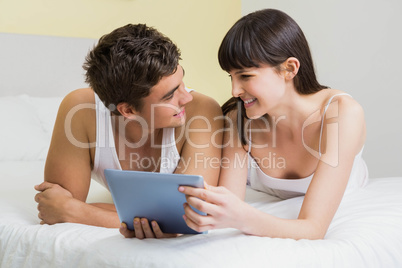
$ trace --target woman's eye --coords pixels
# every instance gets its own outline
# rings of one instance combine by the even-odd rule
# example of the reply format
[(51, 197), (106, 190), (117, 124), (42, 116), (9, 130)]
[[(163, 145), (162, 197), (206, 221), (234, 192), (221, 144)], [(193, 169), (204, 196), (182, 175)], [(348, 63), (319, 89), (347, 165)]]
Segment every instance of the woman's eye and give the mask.
[(165, 98), (165, 100), (169, 100), (173, 98), (173, 94), (169, 95), (169, 96)]

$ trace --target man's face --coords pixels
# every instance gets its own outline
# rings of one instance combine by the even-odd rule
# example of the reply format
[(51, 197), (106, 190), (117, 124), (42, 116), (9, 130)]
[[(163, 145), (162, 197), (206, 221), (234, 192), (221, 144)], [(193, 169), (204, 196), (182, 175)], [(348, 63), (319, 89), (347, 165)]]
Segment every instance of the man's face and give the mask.
[(147, 97), (143, 98), (143, 106), (137, 115), (140, 116), (147, 121), (151, 129), (154, 129), (170, 127), (177, 127), (183, 125), (186, 119), (185, 106), (188, 103), (193, 99), (192, 95), (186, 91), (183, 79), (184, 75), (184, 71), (182, 67), (178, 65), (175, 73), (171, 75), (163, 77), (155, 86), (151, 88), (151, 93)]

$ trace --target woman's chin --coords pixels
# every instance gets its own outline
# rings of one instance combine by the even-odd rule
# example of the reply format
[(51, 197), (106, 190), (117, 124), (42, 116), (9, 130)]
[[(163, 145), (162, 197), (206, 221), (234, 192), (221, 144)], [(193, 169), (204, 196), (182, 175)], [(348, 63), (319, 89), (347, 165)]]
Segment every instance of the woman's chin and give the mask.
[(247, 118), (252, 120), (255, 119), (262, 118), (260, 117), (264, 116), (264, 114), (254, 113), (248, 112), (246, 111)]

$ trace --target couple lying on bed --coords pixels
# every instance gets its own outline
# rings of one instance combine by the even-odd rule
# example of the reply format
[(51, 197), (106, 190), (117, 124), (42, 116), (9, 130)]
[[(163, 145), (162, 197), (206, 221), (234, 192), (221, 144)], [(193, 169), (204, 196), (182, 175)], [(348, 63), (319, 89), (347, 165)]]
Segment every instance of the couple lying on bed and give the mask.
[[(213, 99), (185, 87), (183, 82), (184, 70), (179, 64), (180, 52), (172, 41), (154, 29), (140, 24), (121, 27), (102, 37), (87, 57), (84, 66), (87, 81), (92, 88), (76, 90), (66, 96), (60, 106), (45, 167), (45, 182), (34, 187), (40, 192), (35, 196), (42, 225), (69, 222), (108, 227), (119, 227), (124, 237), (157, 238), (177, 236), (162, 233), (157, 223), (138, 218), (134, 219), (134, 231), (127, 230), (125, 223), (120, 223), (114, 205), (101, 203), (91, 204), (85, 203), (92, 177), (105, 185), (104, 168), (203, 175), (207, 188), (178, 187), (187, 197), (184, 218), (189, 227), (199, 231), (221, 228), (236, 228), (249, 235), (302, 239), (323, 239), (345, 192), (362, 186), (367, 182), (367, 168), (361, 156), (366, 136), (363, 109), (349, 94), (320, 85), (317, 81), (308, 44), (302, 31), (292, 18), (278, 10), (267, 9), (252, 13), (240, 19), (225, 36), (219, 49), (219, 62), (223, 70), (228, 72), (232, 82), (232, 98), (220, 108)], [(244, 202), (246, 184), (253, 188), (283, 198), (305, 195), (298, 219), (282, 219), (260, 211)], [(208, 214), (204, 217), (193, 211), (190, 205)]]

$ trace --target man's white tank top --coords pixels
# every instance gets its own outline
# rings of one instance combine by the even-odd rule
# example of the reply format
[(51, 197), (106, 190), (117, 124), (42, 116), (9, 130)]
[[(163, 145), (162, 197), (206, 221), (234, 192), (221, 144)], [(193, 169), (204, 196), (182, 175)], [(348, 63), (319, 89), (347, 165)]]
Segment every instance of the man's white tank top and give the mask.
[[(262, 191), (280, 198), (285, 199), (303, 195), (305, 194), (315, 173), (307, 177), (298, 179), (281, 179), (272, 177), (264, 173), (260, 168), (250, 153), (251, 145), (251, 135), (249, 135), (248, 167), (248, 178), (247, 182), (250, 187), (256, 190)], [(365, 162), (362, 157), (364, 145), (360, 152), (355, 156), (347, 187), (346, 192), (365, 186), (368, 181), (368, 170)], [(321, 144), (321, 140), (323, 124), (323, 119), (330, 103), (335, 96), (344, 95), (351, 95), (344, 93), (333, 95), (325, 106), (324, 113), (322, 116), (320, 137), (319, 144)], [(321, 148), (319, 148), (319, 154), (321, 157)]]
[[(102, 185), (108, 189), (108, 186), (104, 174), (104, 169), (116, 169), (120, 170), (122, 169), (117, 155), (111, 119), (111, 113), (109, 109), (105, 107), (104, 103), (99, 98), (95, 92), (96, 118), (96, 144), (94, 162), (94, 166), (91, 172), (91, 177)], [(177, 150), (175, 138), (175, 128), (164, 128), (163, 132), (160, 165), (160, 173), (174, 173), (180, 159), (180, 155)], [(191, 89), (185, 88), (189, 92), (194, 91)], [(138, 159), (132, 159), (135, 161), (141, 161)]]

